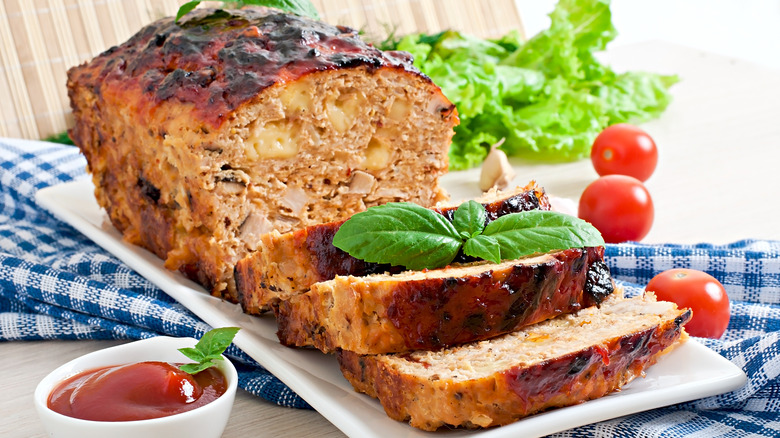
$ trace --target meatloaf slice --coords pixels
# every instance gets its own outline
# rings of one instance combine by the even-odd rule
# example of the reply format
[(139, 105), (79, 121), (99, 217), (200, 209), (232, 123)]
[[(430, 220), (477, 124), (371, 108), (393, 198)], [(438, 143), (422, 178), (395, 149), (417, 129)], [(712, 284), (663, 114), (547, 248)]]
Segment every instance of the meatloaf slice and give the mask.
[(596, 304), (613, 291), (612, 279), (603, 261), (603, 246), (579, 249), (575, 248), (497, 264), (482, 262), (427, 271), (410, 271), (394, 275), (379, 274), (363, 277), (339, 276), (332, 280), (313, 284), (309, 291), (280, 302), (275, 307), (280, 343), (290, 346), (313, 346), (326, 353), (341, 349), (367, 354), (398, 352), (422, 349), (434, 350), (463, 343), (490, 338), (565, 313), (570, 313)]
[(96, 199), (128, 241), (145, 247), (164, 259), (166, 268), (179, 270), (217, 295), (237, 302), (233, 277), (233, 265), (255, 247), (261, 234), (274, 230), (282, 232), (319, 223), (341, 220), (368, 207), (392, 201), (409, 201), (429, 206), (447, 198), (437, 179), (448, 170), (447, 152), (458, 118), (453, 105), (433, 82), (413, 67), (408, 53), (383, 52), (361, 41), (354, 30), (260, 9), (229, 10), (197, 9), (178, 23), (168, 17), (143, 28), (126, 43), (111, 48), (94, 59), (69, 71), (67, 84), (76, 125), (69, 134), (86, 157), (95, 186)]
[(443, 426), (472, 428), (504, 425), (546, 409), (572, 405), (603, 396), (618, 389), (640, 375), (665, 352), (685, 336), (682, 326), (691, 318), (691, 311), (667, 302), (657, 302), (651, 293), (631, 299), (612, 297), (604, 301), (599, 308), (592, 307), (571, 315), (561, 316), (497, 338), (434, 352), (424, 351), (402, 354), (362, 356), (353, 352), (341, 351), (337, 354), (342, 372), (357, 390), (379, 399), (387, 414), (393, 419), (410, 422), (411, 426), (431, 431)]
[[(276, 231), (261, 236), (256, 250), (236, 264), (235, 276), (239, 300), (245, 312), (251, 314), (259, 314), (269, 310), (275, 302), (306, 291), (316, 282), (331, 280), (338, 275), (362, 276), (385, 272), (401, 272), (403, 268), (361, 261), (332, 245), (333, 238), (344, 220), (311, 226), (282, 234)], [(525, 186), (503, 191), (490, 191), (476, 200), (485, 206), (490, 221), (506, 214), (537, 209), (550, 210), (549, 200), (543, 190), (534, 181)], [(451, 220), (458, 204), (436, 206), (432, 209)], [(460, 261), (466, 261), (461, 254)]]

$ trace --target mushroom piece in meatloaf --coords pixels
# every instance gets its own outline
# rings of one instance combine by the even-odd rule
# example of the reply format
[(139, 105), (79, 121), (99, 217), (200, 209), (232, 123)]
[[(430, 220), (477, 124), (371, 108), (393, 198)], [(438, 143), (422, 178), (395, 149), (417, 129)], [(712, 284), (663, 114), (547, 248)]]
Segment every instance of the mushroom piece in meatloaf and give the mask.
[(437, 179), (448, 170), (447, 152), (458, 117), (453, 105), (432, 81), (413, 67), (408, 53), (383, 52), (361, 41), (354, 30), (263, 9), (222, 10), (196, 9), (177, 23), (169, 17), (148, 25), (124, 43), (69, 71), (68, 88), (75, 120), (70, 135), (86, 157), (95, 187), (95, 196), (126, 240), (155, 252), (170, 270), (179, 270), (219, 296), (236, 302), (233, 265), (253, 249), (260, 235), (275, 229), (279, 232), (345, 218), (368, 207), (392, 201), (411, 201), (427, 207), (447, 198)]

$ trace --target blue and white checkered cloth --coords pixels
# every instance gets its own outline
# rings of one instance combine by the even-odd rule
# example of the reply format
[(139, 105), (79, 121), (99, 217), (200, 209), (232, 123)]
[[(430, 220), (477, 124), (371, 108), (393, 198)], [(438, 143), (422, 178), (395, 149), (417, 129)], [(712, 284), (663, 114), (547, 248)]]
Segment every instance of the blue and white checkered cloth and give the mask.
[[(138, 339), (161, 335), (200, 337), (209, 326), (142, 277), (68, 225), (54, 218), (35, 204), (34, 195), (38, 189), (84, 177), (86, 162), (76, 148), (48, 143), (0, 138), (0, 340), (83, 339)], [(780, 437), (780, 241), (748, 241), (724, 245), (647, 245), (631, 243), (607, 246), (607, 260), (614, 277), (632, 294), (640, 293), (644, 284), (657, 273), (673, 267), (686, 267), (707, 271), (721, 281), (728, 291), (732, 305), (732, 314), (728, 330), (720, 340), (699, 340), (743, 369), (749, 381), (743, 388), (730, 393), (619, 418), (562, 432), (555, 436), (578, 437), (695, 436)], [(239, 349), (232, 346), (227, 353), (238, 364), (241, 388), (283, 406), (309, 408), (308, 404)]]

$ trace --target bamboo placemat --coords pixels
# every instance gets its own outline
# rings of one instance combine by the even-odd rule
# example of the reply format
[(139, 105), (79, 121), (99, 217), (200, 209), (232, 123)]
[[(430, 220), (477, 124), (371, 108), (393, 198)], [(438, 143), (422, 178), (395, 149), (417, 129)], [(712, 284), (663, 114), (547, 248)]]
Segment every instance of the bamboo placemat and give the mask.
[[(184, 0), (3, 0), (0, 4), (0, 136), (7, 137), (38, 139), (64, 131), (71, 124), (69, 104), (65, 85), (67, 69), (93, 57), (110, 47), (126, 40), (144, 25), (162, 17), (174, 15)], [(454, 29), (484, 37), (497, 37), (513, 29), (522, 30), (522, 24), (514, 0), (313, 0), (323, 20), (330, 23), (347, 25), (362, 30), (372, 38), (384, 38), (391, 29), (398, 35), (416, 32), (436, 32), (447, 29)]]

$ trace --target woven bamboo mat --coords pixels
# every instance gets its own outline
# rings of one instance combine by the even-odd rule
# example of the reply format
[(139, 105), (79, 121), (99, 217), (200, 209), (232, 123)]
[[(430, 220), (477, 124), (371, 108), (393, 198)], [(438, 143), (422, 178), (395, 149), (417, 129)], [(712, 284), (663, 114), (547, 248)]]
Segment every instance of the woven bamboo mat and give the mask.
[[(0, 136), (7, 137), (38, 139), (64, 131), (71, 124), (69, 104), (65, 85), (67, 69), (89, 59), (108, 48), (126, 40), (144, 25), (161, 17), (174, 15), (184, 0), (3, 0), (0, 4)], [(313, 0), (323, 20), (332, 24), (344, 24), (363, 31), (372, 38), (383, 38), (391, 30), (400, 35), (415, 32), (436, 32), (446, 29), (455, 29), (483, 37), (497, 37), (512, 29), (522, 30), (521, 20), (513, 0)]]

